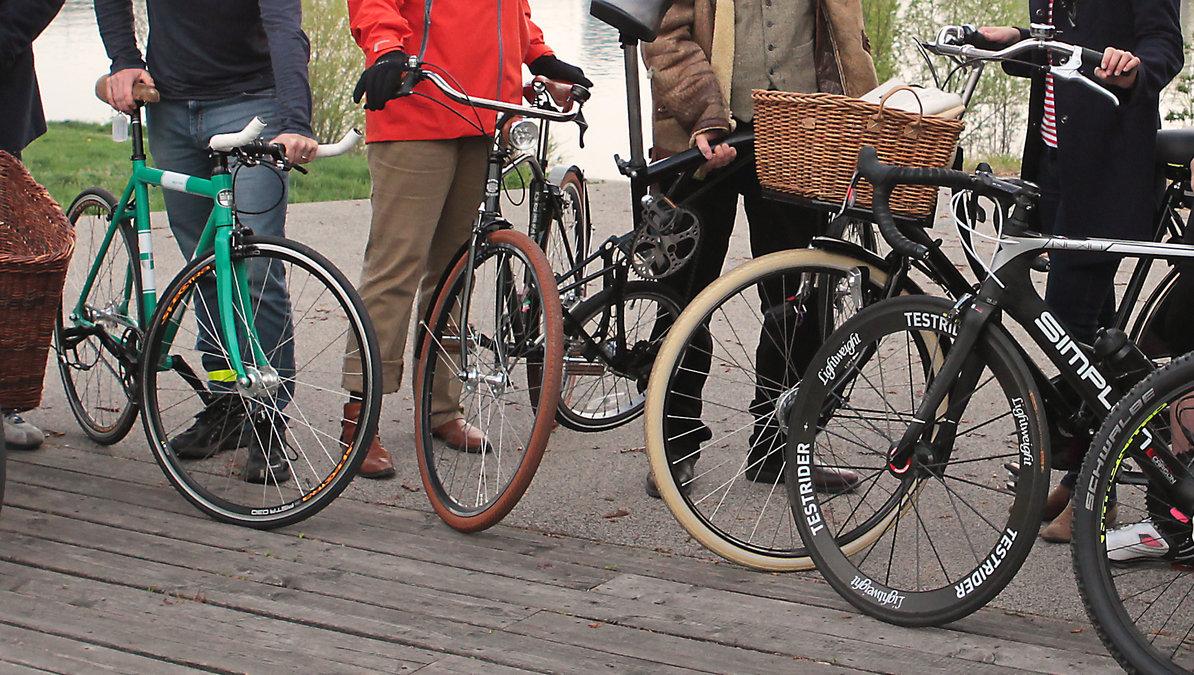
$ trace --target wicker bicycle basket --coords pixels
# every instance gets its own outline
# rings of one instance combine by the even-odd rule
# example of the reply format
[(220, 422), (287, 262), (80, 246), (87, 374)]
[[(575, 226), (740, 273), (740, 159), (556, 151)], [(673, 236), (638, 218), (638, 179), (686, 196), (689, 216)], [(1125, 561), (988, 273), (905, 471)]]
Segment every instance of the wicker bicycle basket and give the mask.
[[(856, 168), (859, 152), (864, 145), (875, 146), (881, 161), (908, 167), (943, 167), (950, 164), (964, 122), (886, 108), (885, 104), (893, 92), (911, 88), (901, 87), (891, 92), (877, 105), (846, 96), (821, 93), (808, 94), (757, 90), (753, 92), (756, 142), (756, 164), (759, 180), (764, 188), (822, 202), (841, 203), (845, 198)], [(931, 186), (901, 186), (892, 191), (891, 210), (899, 216), (922, 218), (930, 214), (936, 204), (937, 190)], [(860, 180), (855, 205), (865, 208), (871, 207), (872, 193), (870, 185)]]
[(59, 310), (65, 277), (74, 247), (74, 232), (61, 209), (44, 188), (33, 179), (22, 163), (7, 153), (0, 151), (0, 407), (27, 410), (37, 407), (41, 400), (43, 379), (50, 341)]

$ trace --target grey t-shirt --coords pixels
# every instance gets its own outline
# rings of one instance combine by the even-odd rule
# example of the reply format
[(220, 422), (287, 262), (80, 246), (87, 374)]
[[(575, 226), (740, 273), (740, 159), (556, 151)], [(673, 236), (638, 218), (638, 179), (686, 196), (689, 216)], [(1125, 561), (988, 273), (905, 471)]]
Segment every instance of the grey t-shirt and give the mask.
[(814, 0), (734, 0), (735, 44), (730, 106), (733, 116), (742, 121), (752, 121), (753, 115), (752, 89), (761, 89), (801, 92), (815, 92), (817, 87), (813, 49), (815, 29)]
[(301, 0), (147, 0), (149, 37), (144, 61), (136, 42), (131, 0), (95, 0), (94, 5), (100, 32), (114, 72), (123, 68), (147, 68), (163, 98), (170, 100), (211, 100), (274, 88), (281, 116), (281, 131), (310, 135), (311, 97), (307, 68), (310, 54), (310, 43), (301, 26)]

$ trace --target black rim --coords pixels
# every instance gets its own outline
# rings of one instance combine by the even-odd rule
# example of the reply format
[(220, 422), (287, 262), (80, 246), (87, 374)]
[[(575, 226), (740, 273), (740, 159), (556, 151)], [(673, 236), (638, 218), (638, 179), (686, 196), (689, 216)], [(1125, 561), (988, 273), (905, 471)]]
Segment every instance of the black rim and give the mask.
[[(194, 263), (177, 278), (163, 299), (150, 330), (142, 371), (146, 431), (158, 457), (169, 477), (187, 498), (215, 517), (251, 524), (271, 525), (286, 524), (312, 515), (332, 500), (347, 486), (365, 454), (364, 438), (373, 436), (381, 396), (376, 391), (376, 368), (363, 374), (364, 406), (361, 419), (351, 443), (332, 454), (332, 469), (317, 481), (310, 481), (312, 487), (292, 499), (268, 505), (247, 506), (215, 494), (193, 475), (194, 461), (181, 459), (173, 451), (159, 411), (158, 378), (163, 371), (147, 365), (161, 361), (162, 335), (170, 319), (190, 310), (192, 292), (200, 278), (214, 271), (214, 257), (209, 257)], [(324, 292), (347, 317), (352, 339), (359, 345), (369, 345), (368, 361), (377, 364), (375, 340), (365, 334), (369, 327), (351, 319), (364, 320), (362, 308), (354, 306), (352, 288), (334, 272), (332, 266), (312, 251), (298, 249), (298, 245), (257, 238), (245, 240), (245, 245), (233, 252), (233, 260), (268, 258), (305, 271), (324, 286)], [(173, 342), (188, 339), (180, 331)], [(293, 413), (287, 416), (294, 422), (301, 418)], [(238, 476), (228, 475), (227, 480), (241, 480)], [(303, 320), (295, 317), (296, 324)]]
[[(1115, 485), (1117, 524), (1123, 528), (1148, 520), (1162, 532), (1171, 545), (1189, 545), (1189, 524), (1176, 521), (1167, 511), (1172, 504), (1146, 483), (1123, 480), (1124, 470), (1133, 465), (1132, 452), (1158, 442), (1173, 448), (1174, 433), (1172, 412), (1176, 404), (1194, 393), (1190, 378), (1194, 371), (1188, 357), (1143, 382), (1117, 406), (1094, 441), (1095, 451), (1088, 456), (1078, 486), (1089, 486), (1092, 499), (1077, 501), (1074, 537), (1074, 565), (1088, 613), (1111, 652), (1125, 668), (1147, 672), (1189, 672), (1194, 666), (1194, 652), (1189, 641), (1194, 633), (1194, 570), (1188, 561), (1161, 559), (1122, 565), (1111, 562), (1106, 540), (1111, 487)], [(1149, 398), (1150, 390), (1159, 394)]]
[[(474, 517), (488, 510), (505, 494), (527, 457), (525, 449), (535, 428), (537, 396), (523, 396), (524, 404), (506, 402), (510, 407), (524, 407), (532, 422), (522, 441), (522, 455), (516, 464), (503, 471), (505, 478), (498, 489), (488, 494), (483, 503), (473, 506), (462, 505), (444, 484), (454, 482), (459, 464), (455, 461), (447, 471), (441, 471), (438, 455), (447, 455), (457, 460), (492, 455), (497, 451), (470, 453), (438, 445), (431, 433), (432, 387), (441, 359), (432, 355), (444, 350), (445, 336), (461, 331), (450, 331), (449, 326), (460, 322), (458, 306), (469, 272), (463, 265), (462, 272), (442, 286), (431, 306), (447, 291), (454, 300), (442, 304), (448, 310), (429, 318), (432, 323), (431, 329), (420, 331), (427, 346), (420, 345), (419, 354), (426, 353), (430, 357), (422, 359), (419, 367), (425, 369), (420, 392), (422, 441), (421, 446), (429, 480), (439, 502), (461, 518)], [(535, 367), (534, 344), (539, 338), (536, 331), (523, 329), (529, 325), (538, 325), (534, 319), (530, 322), (516, 317), (504, 323), (510, 327), (509, 340), (498, 340), (470, 326), (469, 334), (478, 333), (472, 340), (487, 355), (493, 355), (499, 343), (520, 353), (512, 358), (525, 361), (528, 375), (528, 391), (541, 389), (543, 369)], [(540, 283), (529, 260), (517, 247), (504, 243), (485, 242), (477, 247), (473, 275), (479, 277), (478, 270), (495, 258), (499, 259), (498, 268), (504, 279), (514, 276), (507, 261), (513, 258), (521, 262), (531, 290), (520, 297), (524, 307), (529, 303), (531, 315), (541, 315), (542, 293)], [(465, 409), (465, 420), (470, 421), (472, 411)], [(470, 359), (481, 356), (470, 353)], [(500, 453), (495, 461), (501, 462)], [(461, 254), (468, 256), (466, 248)]]
[[(888, 466), (887, 450), (909, 422), (951, 335), (937, 323), (918, 323), (911, 329), (909, 317), (948, 316), (949, 303), (913, 298), (887, 301), (862, 312), (834, 334), (814, 359), (809, 374), (793, 406), (788, 439), (788, 490), (794, 516), (819, 570), (847, 599), (867, 613), (895, 622), (937, 623), (962, 617), (992, 599), (1016, 572), (1033, 543), (1049, 475), (1034, 396), (1028, 375), (1008, 362), (1011, 348), (984, 337), (973, 353), (985, 367), (953, 432), (954, 442), (941, 443), (952, 431), (940, 416), (931, 424), (925, 451), (906, 472)], [(860, 473), (862, 482), (854, 494), (824, 494), (811, 490), (810, 467), (847, 466)], [(891, 517), (891, 522), (877, 539), (848, 558), (839, 547), (863, 529), (850, 524), (856, 520), (874, 525), (877, 517)], [(1007, 462), (1020, 467), (1020, 476), (1011, 493), (991, 481)], [(922, 347), (912, 349), (912, 334), (926, 336)]]

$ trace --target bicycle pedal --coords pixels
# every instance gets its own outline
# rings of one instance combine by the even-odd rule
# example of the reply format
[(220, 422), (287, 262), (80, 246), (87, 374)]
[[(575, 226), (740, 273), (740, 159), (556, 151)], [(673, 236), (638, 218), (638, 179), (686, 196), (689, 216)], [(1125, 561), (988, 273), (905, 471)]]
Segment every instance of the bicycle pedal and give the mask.
[(567, 358), (564, 364), (564, 372), (566, 376), (600, 376), (606, 373), (606, 368), (603, 364), (579, 359), (575, 360)]

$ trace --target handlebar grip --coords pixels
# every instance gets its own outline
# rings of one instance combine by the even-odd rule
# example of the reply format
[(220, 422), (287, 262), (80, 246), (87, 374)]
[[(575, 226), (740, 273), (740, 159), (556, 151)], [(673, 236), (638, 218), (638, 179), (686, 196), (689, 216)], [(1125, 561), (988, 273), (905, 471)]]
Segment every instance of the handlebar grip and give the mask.
[(266, 128), (267, 124), (258, 117), (254, 117), (241, 132), (237, 132), (213, 135), (209, 142), (209, 146), (213, 151), (226, 152), (247, 144), (256, 139)]
[(928, 254), (929, 250), (927, 246), (914, 242), (905, 236), (896, 225), (890, 207), (890, 200), (891, 186), (875, 186), (873, 198), (873, 211), (881, 234), (896, 253), (900, 255), (917, 259), (922, 259)]
[(1087, 48), (1082, 48), (1082, 62), (1083, 66), (1092, 69), (1101, 67), (1103, 57), (1103, 53)]

